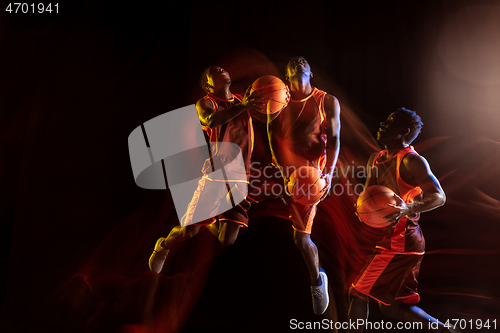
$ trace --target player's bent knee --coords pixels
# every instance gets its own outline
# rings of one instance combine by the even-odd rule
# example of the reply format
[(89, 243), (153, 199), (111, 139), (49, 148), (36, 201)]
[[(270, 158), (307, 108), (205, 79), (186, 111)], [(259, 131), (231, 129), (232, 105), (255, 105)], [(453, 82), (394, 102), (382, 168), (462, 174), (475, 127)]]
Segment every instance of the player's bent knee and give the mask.
[(230, 246), (234, 244), (236, 239), (237, 238), (231, 238), (225, 237), (221, 239), (219, 239), (220, 243), (224, 246)]
[(241, 227), (241, 225), (237, 223), (224, 223), (220, 233), (219, 236), (219, 240), (222, 245), (227, 246), (233, 245), (237, 238)]
[(361, 299), (365, 301), (369, 301), (369, 297), (366, 295), (360, 292), (352, 286), (351, 286), (349, 290), (349, 299)]
[(393, 316), (397, 316), (400, 311), (401, 307), (401, 303), (397, 301), (396, 301), (390, 305), (386, 305), (379, 302), (379, 307), (382, 313), (387, 316), (393, 318), (395, 317)]
[(199, 226), (191, 225), (190, 226), (186, 226), (181, 229), (181, 233), (183, 237), (183, 238), (188, 239), (193, 237), (197, 234), (199, 230)]
[(307, 234), (299, 232), (296, 231), (294, 235), (294, 241), (297, 247), (302, 250), (306, 250), (310, 249), (313, 245), (311, 240), (309, 234)]
[(224, 246), (230, 246), (234, 244), (236, 240), (237, 236), (237, 234), (227, 234), (225, 235), (219, 235), (219, 242)]

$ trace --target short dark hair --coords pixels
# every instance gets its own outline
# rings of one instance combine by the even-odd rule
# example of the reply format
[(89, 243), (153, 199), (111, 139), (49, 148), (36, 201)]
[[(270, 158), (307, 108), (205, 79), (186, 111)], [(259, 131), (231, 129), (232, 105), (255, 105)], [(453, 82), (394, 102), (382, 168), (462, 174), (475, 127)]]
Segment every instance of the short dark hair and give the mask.
[(208, 77), (210, 73), (212, 66), (205, 68), (202, 73), (199, 80), (199, 83), (203, 90), (207, 92), (207, 93), (210, 91), (207, 91), (206, 86), (206, 85), (208, 82)]
[(410, 132), (406, 136), (406, 140), (408, 144), (411, 144), (420, 133), (423, 123), (420, 116), (416, 114), (416, 112), (403, 107), (396, 110), (395, 114), (397, 115), (397, 122), (402, 125), (409, 128)]

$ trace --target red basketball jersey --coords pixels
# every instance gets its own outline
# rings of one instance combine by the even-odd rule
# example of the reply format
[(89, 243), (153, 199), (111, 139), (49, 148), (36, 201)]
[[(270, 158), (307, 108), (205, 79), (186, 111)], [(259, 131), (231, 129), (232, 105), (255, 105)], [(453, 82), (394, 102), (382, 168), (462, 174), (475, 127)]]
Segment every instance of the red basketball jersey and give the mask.
[(273, 121), (273, 126), (279, 126), (277, 137), (277, 143), (281, 152), (278, 157), (279, 162), (285, 164), (284, 167), (289, 166), (293, 166), (297, 167), (309, 163), (317, 167), (319, 170), (323, 170), (326, 162), (326, 149), (327, 141), (324, 102), (326, 92), (314, 88), (313, 92), (307, 97), (301, 100), (293, 100), (292, 98), (286, 108), (282, 111), (277, 119)]
[[(206, 132), (212, 143), (227, 142), (236, 143), (240, 148), (248, 175), (250, 166), (250, 161), (253, 148), (254, 139), (253, 135), (254, 135), (252, 119), (249, 112), (247, 111), (240, 114), (225, 124), (215, 128), (211, 128), (202, 125), (202, 127)], [(238, 103), (243, 99), (241, 95), (237, 94), (232, 94), (232, 98), (229, 100), (221, 99), (211, 94), (207, 94), (204, 98), (209, 100), (213, 103), (213, 108), (216, 112), (222, 110), (227, 109)], [(221, 149), (221, 146), (217, 144), (213, 147), (212, 155), (224, 159), (232, 160), (236, 157), (234, 149)]]
[[(413, 147), (409, 146), (401, 150), (389, 160), (380, 161), (381, 157), (386, 154), (386, 150), (381, 151), (375, 156), (372, 166), (372, 177), (377, 185), (381, 185), (389, 187), (403, 199), (408, 204), (412, 204), (422, 191), (420, 187), (411, 185), (405, 182), (400, 175), (400, 166), (403, 159), (407, 154), (417, 154)], [(383, 240), (377, 247), (386, 251), (401, 253), (410, 252), (419, 253), (423, 253), (425, 249), (425, 241), (421, 230), (418, 224), (420, 213), (410, 216), (406, 216), (402, 218), (394, 225), (388, 228)], [(380, 174), (374, 175), (378, 172), (377, 167), (384, 164), (384, 171)]]

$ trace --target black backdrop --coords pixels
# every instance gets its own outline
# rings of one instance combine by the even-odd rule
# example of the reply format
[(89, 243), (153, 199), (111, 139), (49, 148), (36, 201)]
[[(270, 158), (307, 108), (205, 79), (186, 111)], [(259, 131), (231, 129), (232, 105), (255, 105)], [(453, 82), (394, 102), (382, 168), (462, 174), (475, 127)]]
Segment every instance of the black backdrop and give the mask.
[[(427, 156), (448, 195), (448, 204), (428, 217), (437, 223), (424, 225), (429, 252), (422, 268), (422, 306), (440, 318), (494, 319), (499, 312), (499, 214), (499, 119), (497, 90), (500, 86), (500, 73), (494, 60), (500, 57), (499, 5), (494, 1), (381, 1), (368, 3), (348, 1), (262, 2), (206, 2), (174, 1), (159, 3), (120, 3), (89, 1), (59, 2), (59, 13), (29, 14), (2, 13), (0, 29), (1, 60), (0, 129), (1, 249), (0, 294), (3, 301), (0, 328), (6, 332), (62, 332), (85, 331), (85, 325), (71, 320), (49, 295), (81, 268), (124, 220), (135, 226), (128, 229), (139, 234), (136, 224), (141, 224), (142, 234), (129, 235), (121, 229), (123, 241), (133, 243), (136, 235), (151, 247), (161, 228), (148, 231), (148, 221), (157, 218), (169, 197), (168, 192), (139, 189), (134, 183), (128, 155), (127, 138), (131, 131), (142, 123), (165, 112), (193, 103), (203, 94), (196, 84), (202, 68), (219, 63), (235, 67), (232, 59), (246, 55), (274, 65), (281, 73), (290, 56), (303, 55), (344, 106), (358, 116), (373, 135), (384, 116), (401, 106), (417, 110), (426, 125), (417, 142), (427, 147)], [(215, 261), (206, 286), (184, 326), (183, 332), (231, 330), (239, 324), (237, 331), (288, 331), (290, 318), (305, 312), (303, 320), (313, 320), (307, 288), (290, 296), (283, 296), (288, 274), (304, 275), (304, 267), (293, 263), (301, 260), (291, 242), (289, 225), (277, 223), (272, 228), (258, 227), (249, 230), (234, 248)], [(242, 255), (255, 250), (256, 237), (263, 253), (278, 253), (265, 260)], [(339, 300), (339, 321), (345, 316), (345, 301)], [(234, 265), (238, 281), (231, 280), (228, 265)], [(292, 314), (274, 309), (288, 302)], [(113, 321), (105, 330), (118, 331), (119, 324)], [(136, 255), (147, 260), (149, 248)], [(286, 261), (288, 250), (295, 255)]]

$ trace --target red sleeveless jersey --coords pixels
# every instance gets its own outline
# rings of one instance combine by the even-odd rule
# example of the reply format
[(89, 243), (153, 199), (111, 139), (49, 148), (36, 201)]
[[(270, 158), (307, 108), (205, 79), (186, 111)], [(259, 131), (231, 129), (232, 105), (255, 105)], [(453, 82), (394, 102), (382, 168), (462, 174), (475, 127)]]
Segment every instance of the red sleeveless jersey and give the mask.
[[(386, 154), (386, 150), (381, 151), (375, 156), (372, 166), (372, 179), (376, 179), (375, 184), (389, 187), (403, 199), (405, 203), (410, 204), (414, 202), (417, 197), (423, 192), (420, 187), (411, 185), (405, 182), (400, 175), (400, 166), (404, 157), (408, 154), (418, 154), (411, 145), (401, 150), (390, 159), (383, 161), (379, 161), (382, 156)], [(397, 253), (413, 253), (420, 254), (425, 251), (425, 241), (421, 230), (418, 224), (420, 213), (409, 216), (401, 217), (397, 223), (388, 228), (383, 240), (377, 247), (385, 252), (387, 251)], [(377, 167), (385, 164), (386, 167), (382, 173), (375, 176), (373, 173), (379, 172)]]
[[(203, 130), (208, 134), (211, 143), (228, 142), (235, 143), (240, 147), (247, 172), (247, 175), (249, 173), (251, 154), (253, 149), (254, 135), (252, 119), (249, 112), (247, 111), (240, 114), (225, 124), (215, 128), (211, 128), (202, 125)], [(229, 100), (221, 99), (211, 94), (207, 94), (204, 98), (209, 100), (212, 102), (215, 112), (229, 108), (242, 101), (243, 97), (238, 94), (232, 94), (232, 98)], [(217, 156), (223, 159), (233, 159), (237, 156), (232, 156), (236, 153), (232, 149), (225, 150), (220, 148), (220, 145), (216, 144), (213, 148), (212, 153), (213, 156)]]
[(324, 104), (326, 92), (314, 88), (312, 94), (301, 100), (293, 100), (292, 98), (287, 106), (273, 122), (278, 123), (280, 127), (277, 136), (277, 143), (280, 147), (281, 153), (278, 153), (278, 162), (285, 164), (283, 167), (290, 166), (297, 166), (306, 165), (308, 162), (323, 171), (326, 161), (326, 147), (327, 143), (326, 126), (326, 118)]

